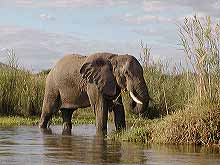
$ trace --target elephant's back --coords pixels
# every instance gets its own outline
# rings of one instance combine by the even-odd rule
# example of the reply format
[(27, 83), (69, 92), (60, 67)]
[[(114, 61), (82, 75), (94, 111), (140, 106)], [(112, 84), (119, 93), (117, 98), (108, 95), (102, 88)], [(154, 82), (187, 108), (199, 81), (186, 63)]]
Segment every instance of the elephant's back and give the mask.
[(69, 71), (72, 68), (77, 68), (81, 67), (81, 66), (85, 60), (86, 58), (86, 57), (81, 55), (75, 54), (69, 54), (71, 55), (66, 55), (55, 64), (54, 68), (55, 70), (59, 70), (61, 67), (62, 69), (67, 68)]
[[(86, 58), (87, 57), (75, 54), (70, 54), (72, 55), (67, 55), (65, 56), (56, 63), (54, 67), (51, 71), (48, 76), (52, 79), (55, 85), (55, 88), (59, 91), (62, 103), (61, 107), (64, 108), (74, 108), (85, 107), (89, 105), (89, 102), (88, 97), (86, 91), (82, 90), (82, 88), (86, 88), (86, 84), (81, 82), (85, 82), (84, 81), (80, 73), (80, 69), (82, 65)], [(84, 84), (83, 86), (81, 85)]]
[(80, 73), (80, 69), (82, 65), (86, 58), (87, 57), (76, 54), (70, 54), (72, 55), (67, 55), (65, 56), (57, 62), (53, 68), (50, 73), (51, 75), (49, 76), (53, 77), (53, 81), (54, 80), (56, 85), (58, 88), (66, 86), (72, 87), (75, 86), (79, 86), (81, 81), (82, 81), (82, 77)]
[(79, 74), (80, 67), (81, 67), (86, 58), (87, 57), (76, 54), (69, 54), (71, 55), (66, 55), (61, 59), (57, 62), (51, 71), (54, 73), (52, 74), (59, 75), (59, 74), (63, 75), (70, 73), (75, 73)]

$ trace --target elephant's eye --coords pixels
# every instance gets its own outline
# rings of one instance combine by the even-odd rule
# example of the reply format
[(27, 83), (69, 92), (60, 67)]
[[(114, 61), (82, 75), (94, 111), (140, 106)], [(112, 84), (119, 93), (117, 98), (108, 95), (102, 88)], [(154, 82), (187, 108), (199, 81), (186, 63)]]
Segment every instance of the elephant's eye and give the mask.
[(130, 76), (130, 74), (126, 69), (124, 72), (126, 76)]
[(127, 75), (128, 75), (128, 71), (126, 70), (123, 72)]

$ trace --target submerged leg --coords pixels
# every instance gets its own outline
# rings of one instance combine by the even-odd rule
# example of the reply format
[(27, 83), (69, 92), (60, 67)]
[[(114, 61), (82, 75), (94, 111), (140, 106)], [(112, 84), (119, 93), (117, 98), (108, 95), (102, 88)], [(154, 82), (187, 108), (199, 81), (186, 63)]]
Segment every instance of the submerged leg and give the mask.
[(58, 110), (58, 104), (56, 100), (55, 98), (55, 100), (51, 100), (46, 102), (47, 101), (44, 101), (41, 115), (39, 126), (39, 128), (43, 128), (44, 129), (49, 128), (50, 125), (49, 122), (52, 118), (53, 113)]
[(100, 136), (106, 135), (107, 133), (107, 125), (108, 115), (108, 111), (107, 106), (108, 106), (105, 100), (101, 101), (100, 103), (96, 103), (95, 107), (96, 115), (96, 134)]
[(54, 112), (58, 111), (60, 104), (60, 96), (58, 90), (56, 90), (51, 86), (52, 84), (46, 82), (45, 92), (44, 97), (42, 111), (39, 126), (39, 128), (43, 128), (44, 129), (49, 127), (49, 125), (48, 123), (51, 119)]
[(39, 125), (39, 129), (40, 128), (44, 129), (49, 128), (49, 124), (48, 124), (52, 117), (52, 113), (51, 112), (47, 112), (46, 111), (42, 112), (40, 121)]
[(71, 134), (72, 125), (71, 118), (72, 120), (72, 115), (74, 110), (72, 109), (62, 108), (61, 110), (63, 122), (63, 134)]
[(107, 134), (107, 129), (108, 111), (108, 101), (103, 98), (103, 96), (98, 89), (96, 85), (92, 84), (89, 84), (87, 88), (87, 92), (88, 94), (91, 106), (93, 109), (96, 115), (96, 134), (102, 136)]

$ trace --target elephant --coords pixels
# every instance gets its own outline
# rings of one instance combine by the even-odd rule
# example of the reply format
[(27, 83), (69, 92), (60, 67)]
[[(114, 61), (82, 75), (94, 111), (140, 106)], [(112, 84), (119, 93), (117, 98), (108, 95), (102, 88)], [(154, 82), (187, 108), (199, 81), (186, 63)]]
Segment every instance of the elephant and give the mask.
[(79, 108), (85, 108), (91, 106), (96, 116), (96, 132), (102, 134), (107, 134), (107, 128), (108, 112), (113, 112), (113, 116), (116, 130), (126, 129), (125, 114), (121, 93), (123, 91), (128, 91), (132, 99), (132, 108), (135, 113), (143, 113), (149, 103), (150, 99), (147, 86), (143, 76), (143, 69), (141, 65), (135, 57), (127, 54), (123, 55), (108, 53), (96, 53), (88, 56), (84, 56), (77, 54), (72, 54), (66, 55), (56, 63), (47, 76), (42, 110), (39, 127), (43, 129), (48, 128), (48, 121), (52, 118), (52, 114), (60, 109), (63, 121), (63, 132), (71, 132), (72, 127), (71, 120), (73, 112)]

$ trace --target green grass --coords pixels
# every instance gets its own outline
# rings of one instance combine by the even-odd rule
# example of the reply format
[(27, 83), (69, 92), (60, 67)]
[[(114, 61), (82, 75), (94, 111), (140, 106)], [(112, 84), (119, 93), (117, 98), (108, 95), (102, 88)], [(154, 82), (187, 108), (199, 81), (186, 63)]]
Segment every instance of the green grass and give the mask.
[[(37, 126), (39, 123), (40, 117), (38, 116), (23, 117), (21, 116), (3, 116), (1, 117), (0, 118), (0, 126), (17, 126), (24, 125), (31, 126), (29, 125)], [(95, 116), (92, 110), (88, 108), (86, 109), (79, 109), (73, 113), (72, 122), (73, 125), (86, 124), (95, 124)], [(51, 123), (51, 125), (61, 125), (62, 123), (61, 115), (60, 113), (62, 112), (59, 112), (53, 116)]]
[(37, 125), (39, 119), (37, 118), (32, 118), (16, 117), (0, 117), (0, 126), (13, 126), (28, 125)]
[[(39, 117), (27, 117), (13, 116), (9, 117), (11, 116), (7, 117), (0, 117), (0, 126), (6, 127), (7, 126), (19, 126), (23, 125), (30, 126), (38, 126), (39, 122)], [(87, 118), (89, 117), (78, 117), (76, 118), (72, 118), (72, 123), (73, 125), (86, 124), (95, 124), (95, 117)], [(52, 122), (51, 120), (51, 125), (62, 125), (62, 122), (61, 117), (53, 117)]]

